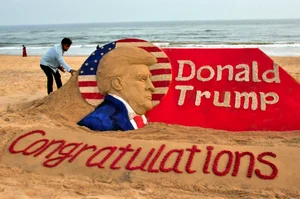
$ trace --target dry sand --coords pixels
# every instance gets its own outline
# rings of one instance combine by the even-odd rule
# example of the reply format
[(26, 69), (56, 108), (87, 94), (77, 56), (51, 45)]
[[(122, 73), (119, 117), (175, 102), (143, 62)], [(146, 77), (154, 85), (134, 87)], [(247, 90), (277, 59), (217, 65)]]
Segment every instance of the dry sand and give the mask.
[[(0, 163), (0, 198), (94, 198), (175, 198), (275, 198), (300, 198), (300, 189), (279, 188), (250, 188), (240, 184), (231, 185), (230, 183), (220, 186), (207, 184), (189, 185), (182, 182), (172, 182), (165, 179), (144, 181), (126, 180), (122, 182), (117, 182), (109, 180), (103, 180), (82, 175), (52, 175), (30, 171)], [(35, 125), (61, 132), (62, 129), (69, 132), (76, 131), (87, 134), (91, 132), (79, 127), (73, 123), (74, 118), (59, 113), (56, 109), (51, 107), (53, 102), (58, 103), (57, 98), (46, 98), (46, 78), (39, 66), (40, 57), (0, 56), (0, 160), (7, 144), (15, 135)], [(105, 139), (109, 138), (121, 143), (123, 139), (148, 142), (153, 141), (160, 141), (176, 143), (183, 143), (204, 144), (240, 147), (244, 146), (255, 147), (275, 147), (280, 150), (289, 147), (300, 152), (300, 131), (287, 132), (249, 132), (237, 133), (174, 125), (160, 124), (151, 124), (143, 129), (124, 133), (120, 132), (97, 134)], [(300, 57), (272, 57), (275, 62), (300, 82)], [(81, 65), (87, 57), (65, 57), (66, 62), (75, 69), (79, 69)], [(63, 73), (62, 78), (64, 84), (70, 77), (70, 73)], [(64, 107), (65, 101), (61, 101), (59, 106)]]

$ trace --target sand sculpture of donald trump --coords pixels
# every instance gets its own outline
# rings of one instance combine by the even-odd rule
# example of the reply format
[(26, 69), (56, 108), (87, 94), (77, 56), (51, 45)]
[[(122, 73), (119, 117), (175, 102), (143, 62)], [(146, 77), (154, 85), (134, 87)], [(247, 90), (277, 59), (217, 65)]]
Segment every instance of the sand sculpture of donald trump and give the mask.
[(92, 112), (79, 121), (78, 125), (87, 127), (92, 130), (103, 131), (113, 131), (120, 130), (124, 131), (137, 129), (142, 127), (147, 124), (147, 120), (144, 114), (153, 107), (152, 102), (152, 94), (155, 89), (150, 79), (151, 75), (149, 67), (157, 62), (157, 59), (150, 53), (138, 47), (120, 47), (112, 50), (103, 56), (99, 63), (96, 76), (97, 80), (97, 86), (101, 94), (105, 96), (103, 102)]

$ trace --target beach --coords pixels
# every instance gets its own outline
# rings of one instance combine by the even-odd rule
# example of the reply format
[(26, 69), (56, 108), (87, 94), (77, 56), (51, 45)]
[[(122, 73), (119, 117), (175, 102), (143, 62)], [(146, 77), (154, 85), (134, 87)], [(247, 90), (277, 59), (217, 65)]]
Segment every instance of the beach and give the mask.
[[(232, 181), (233, 184), (222, 182), (220, 186), (201, 183), (193, 185), (178, 180), (175, 184), (165, 176), (158, 178), (142, 181), (144, 176), (121, 181), (117, 181), (82, 175), (80, 171), (76, 174), (64, 174), (36, 172), (0, 163), (0, 198), (20, 198), (25, 199), (34, 198), (100, 198), (146, 198), (221, 198), (300, 198), (300, 189), (288, 186), (263, 188), (263, 184), (248, 187), (242, 182)], [(51, 131), (65, 132), (69, 135), (74, 131), (83, 134), (91, 134), (91, 132), (78, 127), (76, 123), (72, 123), (72, 118), (65, 117), (52, 111), (50, 106), (38, 108), (42, 105), (52, 102), (47, 101), (46, 82), (46, 77), (39, 65), (40, 56), (33, 56), (23, 57), (15, 55), (0, 55), (0, 160), (8, 143), (18, 134), (36, 126), (45, 128)], [(125, 140), (140, 143), (162, 142), (168, 144), (181, 143), (207, 145), (219, 145), (223, 147), (273, 147), (282, 152), (286, 148), (300, 152), (300, 131), (284, 132), (228, 132), (220, 130), (205, 129), (198, 127), (188, 127), (158, 123), (149, 124), (146, 128), (125, 133), (119, 132), (98, 134), (97, 138), (102, 137), (116, 143), (121, 143)], [(270, 57), (288, 73), (300, 83), (300, 57), (278, 57)], [(65, 61), (77, 71), (88, 57), (86, 56), (66, 56)], [(70, 73), (61, 73), (63, 85), (70, 79)], [(278, 185), (286, 182), (278, 180)], [(61, 104), (65, 101), (54, 101)], [(291, 173), (295, 171), (286, 171)]]

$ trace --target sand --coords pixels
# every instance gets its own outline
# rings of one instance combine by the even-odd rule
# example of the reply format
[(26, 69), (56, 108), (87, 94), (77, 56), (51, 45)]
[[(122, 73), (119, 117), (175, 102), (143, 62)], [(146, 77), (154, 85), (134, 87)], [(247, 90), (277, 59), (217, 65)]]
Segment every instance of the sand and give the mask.
[[(286, 132), (231, 132), (157, 123), (153, 123), (143, 129), (128, 132), (100, 133), (93, 137), (94, 133), (84, 128), (79, 127), (73, 122), (93, 109), (81, 101), (75, 96), (70, 96), (65, 92), (61, 91), (48, 97), (46, 91), (46, 78), (39, 66), (40, 57), (29, 56), (25, 58), (18, 56), (0, 56), (0, 160), (0, 198), (109, 198), (234, 198), (300, 198), (300, 189), (296, 187), (299, 182), (291, 180), (291, 186), (287, 179), (279, 179), (276, 183), (266, 188), (263, 184), (255, 183), (245, 186), (249, 182), (229, 179), (217, 181), (213, 176), (194, 185), (183, 180), (169, 180), (167, 175), (163, 175), (147, 180), (148, 174), (114, 181), (114, 177), (105, 179), (83, 174), (87, 171), (66, 173), (37, 171), (27, 166), (16, 166), (8, 164), (9, 160), (6, 150), (7, 144), (17, 135), (30, 129), (39, 127), (46, 129), (54, 136), (55, 132), (59, 133), (66, 132), (65, 137), (72, 138), (72, 131), (82, 136), (87, 135), (92, 137), (85, 140), (94, 139), (100, 139), (117, 143), (130, 142), (143, 144), (146, 148), (148, 143), (156, 144), (162, 142), (173, 146), (178, 145), (196, 144), (200, 146), (214, 145), (223, 148), (235, 148), (244, 147), (255, 150), (265, 148), (276, 149), (287, 157), (289, 156), (283, 152), (286, 148), (295, 154), (300, 151), (300, 131)], [(272, 57), (272, 59), (300, 83), (300, 57)], [(79, 69), (87, 57), (65, 57), (66, 62), (75, 69)], [(70, 73), (62, 73), (62, 80), (65, 85), (70, 77)], [(298, 156), (290, 156), (295, 158), (296, 168), (300, 166)], [(285, 172), (291, 174), (300, 175), (296, 170)], [(192, 177), (188, 177), (186, 181), (193, 181)], [(70, 82), (64, 88), (69, 88)], [(292, 164), (293, 160), (286, 158)], [(37, 163), (32, 162), (32, 167)]]

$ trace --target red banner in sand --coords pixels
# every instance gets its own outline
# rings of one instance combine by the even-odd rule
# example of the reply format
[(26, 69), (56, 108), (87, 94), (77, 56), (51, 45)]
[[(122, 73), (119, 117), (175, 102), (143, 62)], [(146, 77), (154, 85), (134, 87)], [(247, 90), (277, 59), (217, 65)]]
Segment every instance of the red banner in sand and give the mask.
[(163, 122), (171, 124), (176, 124), (234, 131), (263, 130), (273, 130), (277, 131), (300, 130), (300, 87), (297, 81), (293, 78), (279, 66), (273, 63), (273, 60), (258, 49), (187, 49), (167, 48), (163, 50), (169, 58), (172, 66), (172, 81), (167, 94), (155, 108), (147, 113), (150, 122)]

